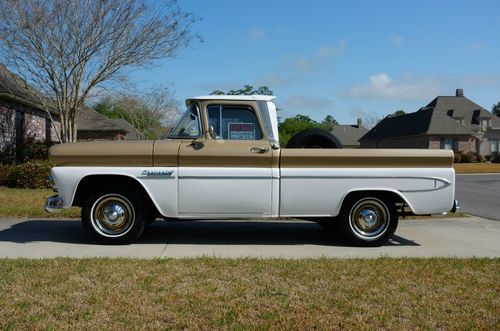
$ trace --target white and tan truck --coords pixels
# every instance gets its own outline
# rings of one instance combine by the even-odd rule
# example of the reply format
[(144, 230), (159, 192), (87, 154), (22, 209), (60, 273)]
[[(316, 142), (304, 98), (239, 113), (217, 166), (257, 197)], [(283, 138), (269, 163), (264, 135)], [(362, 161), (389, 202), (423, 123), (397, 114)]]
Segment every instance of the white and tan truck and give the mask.
[(83, 227), (94, 239), (102, 243), (130, 243), (140, 237), (146, 225), (158, 218), (171, 219), (238, 219), (290, 217), (316, 221), (322, 225), (338, 228), (346, 239), (354, 244), (374, 246), (386, 242), (394, 233), (398, 224), (398, 216), (405, 207), (415, 214), (430, 214), (448, 212), (454, 208), (455, 173), (452, 167), (453, 153), (447, 150), (281, 148), (279, 143), (276, 107), (271, 96), (212, 96), (194, 97), (186, 101), (187, 109), (167, 139), (150, 141), (129, 141), (85, 142), (55, 145), (49, 151), (50, 157), (56, 164), (51, 174), (58, 194), (48, 198), (45, 207), (49, 213), (73, 206), (81, 206)]

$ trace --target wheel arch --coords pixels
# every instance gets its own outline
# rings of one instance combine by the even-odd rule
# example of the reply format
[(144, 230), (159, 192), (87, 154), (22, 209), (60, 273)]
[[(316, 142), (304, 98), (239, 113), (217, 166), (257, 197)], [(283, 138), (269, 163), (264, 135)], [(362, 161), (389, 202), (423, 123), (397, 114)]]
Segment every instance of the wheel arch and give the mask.
[(371, 194), (385, 197), (390, 199), (394, 202), (398, 203), (399, 202), (406, 204), (413, 211), (412, 207), (408, 200), (399, 191), (391, 189), (376, 189), (370, 188), (372, 189), (354, 189), (350, 191), (341, 198), (339, 213), (342, 208), (343, 208), (345, 203), (351, 199), (356, 197), (367, 196)]
[(71, 205), (80, 207), (84, 204), (84, 199), (93, 193), (99, 190), (111, 188), (122, 188), (131, 189), (142, 198), (146, 202), (153, 212), (160, 215), (158, 206), (151, 196), (151, 194), (143, 184), (135, 178), (131, 176), (123, 174), (90, 174), (80, 179), (76, 187), (74, 196), (73, 197)]

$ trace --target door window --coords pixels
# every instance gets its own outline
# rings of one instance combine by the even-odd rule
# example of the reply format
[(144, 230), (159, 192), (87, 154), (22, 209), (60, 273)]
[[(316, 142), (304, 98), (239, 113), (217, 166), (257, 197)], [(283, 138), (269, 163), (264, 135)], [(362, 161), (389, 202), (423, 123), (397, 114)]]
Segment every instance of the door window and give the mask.
[(208, 108), (208, 122), (212, 138), (219, 140), (259, 140), (263, 138), (255, 112), (251, 108), (245, 107), (214, 105), (209, 105)]

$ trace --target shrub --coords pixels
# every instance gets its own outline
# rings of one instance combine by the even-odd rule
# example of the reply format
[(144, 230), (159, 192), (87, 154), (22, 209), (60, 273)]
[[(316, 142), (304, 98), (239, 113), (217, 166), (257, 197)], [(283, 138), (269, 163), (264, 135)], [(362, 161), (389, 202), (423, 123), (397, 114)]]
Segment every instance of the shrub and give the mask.
[(11, 165), (16, 163), (16, 147), (15, 143), (11, 142), (10, 143), (6, 143), (3, 147), (0, 148), (0, 165)]
[(500, 153), (498, 152), (494, 153), (492, 153), (491, 158), (491, 162), (494, 163), (500, 163)]
[(11, 168), (11, 166), (5, 165), (4, 166), (0, 166), (0, 186), (4, 186), (7, 185), (8, 176), (9, 176)]
[(469, 153), (464, 153), (462, 154), (462, 158), (461, 163), (473, 163), (475, 162), (477, 157), (475, 153), (473, 152), (467, 152)]
[(462, 155), (458, 152), (454, 152), (454, 158), (453, 162), (456, 163), (460, 163), (462, 159)]
[(9, 167), (11, 168), (7, 178), (7, 186), (14, 188), (29, 188), (33, 189), (38, 188), (50, 188), (52, 184), (48, 179), (52, 165), (53, 167), (53, 162), (42, 160), (36, 160)]
[(476, 162), (479, 163), (484, 163), (486, 160), (484, 156), (479, 154), (478, 154), (476, 158)]
[(48, 152), (49, 144), (44, 141), (35, 140), (33, 137), (28, 137), (20, 146), (20, 156), (19, 160), (22, 164), (22, 162), (27, 162), (33, 160), (48, 160)]
[(491, 155), (485, 155), (485, 161), (489, 161), (487, 162), (491, 161)]

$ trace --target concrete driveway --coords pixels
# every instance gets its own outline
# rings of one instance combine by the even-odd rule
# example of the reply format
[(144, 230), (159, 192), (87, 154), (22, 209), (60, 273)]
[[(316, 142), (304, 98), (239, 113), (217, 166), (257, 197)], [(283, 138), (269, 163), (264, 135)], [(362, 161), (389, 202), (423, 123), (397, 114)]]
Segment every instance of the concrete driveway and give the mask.
[(461, 202), (463, 212), (500, 221), (500, 174), (473, 174), (475, 175), (456, 174), (456, 199)]
[(146, 231), (140, 242), (132, 245), (120, 246), (105, 246), (91, 244), (84, 238), (80, 222), (73, 220), (0, 220), (0, 257), (9, 258), (23, 257), (32, 258), (63, 257), (133, 257), (142, 258), (171, 257), (175, 258), (207, 256), (222, 257), (255, 257), (300, 258), (337, 257), (343, 258), (388, 256), (396, 257), (500, 257), (500, 222), (475, 217), (458, 219), (402, 220), (396, 234), (388, 245), (375, 248), (350, 247), (343, 244), (340, 238), (324, 230), (316, 224), (304, 221), (208, 221), (174, 222), (156, 221)]

